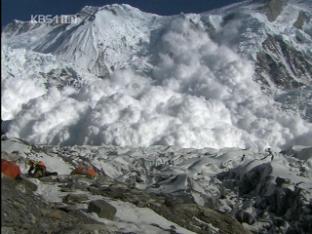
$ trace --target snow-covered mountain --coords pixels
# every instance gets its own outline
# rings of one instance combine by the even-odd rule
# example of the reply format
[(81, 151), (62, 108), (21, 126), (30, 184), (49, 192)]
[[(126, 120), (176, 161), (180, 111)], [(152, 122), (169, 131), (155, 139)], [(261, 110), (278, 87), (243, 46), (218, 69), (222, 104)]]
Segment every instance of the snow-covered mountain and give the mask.
[(269, 1), (247, 1), (216, 10), (199, 14), (183, 14), (171, 16), (160, 16), (144, 12), (127, 5), (113, 5), (101, 7), (84, 7), (78, 14), (78, 24), (61, 24), (54, 22), (48, 24), (14, 21), (5, 28), (2, 34), (2, 119), (10, 123), (7, 136), (18, 137), (37, 143), (62, 144), (91, 144), (95, 145), (106, 144), (145, 146), (160, 144), (187, 147), (236, 147), (261, 149), (268, 146), (278, 149), (286, 148), (294, 144), (312, 145), (312, 88), (312, 5), (310, 1), (292, 0), (273, 0)]

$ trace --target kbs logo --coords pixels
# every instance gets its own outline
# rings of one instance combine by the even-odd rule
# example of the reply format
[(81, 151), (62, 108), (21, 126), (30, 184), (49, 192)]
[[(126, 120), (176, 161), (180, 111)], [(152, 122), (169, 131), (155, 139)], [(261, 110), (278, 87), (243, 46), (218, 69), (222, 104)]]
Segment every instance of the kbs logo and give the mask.
[(57, 16), (49, 15), (31, 15), (31, 20), (29, 21), (33, 24), (39, 24), (37, 23), (44, 24), (49, 24), (53, 23), (60, 24), (78, 24), (78, 17), (75, 15), (55, 15)]

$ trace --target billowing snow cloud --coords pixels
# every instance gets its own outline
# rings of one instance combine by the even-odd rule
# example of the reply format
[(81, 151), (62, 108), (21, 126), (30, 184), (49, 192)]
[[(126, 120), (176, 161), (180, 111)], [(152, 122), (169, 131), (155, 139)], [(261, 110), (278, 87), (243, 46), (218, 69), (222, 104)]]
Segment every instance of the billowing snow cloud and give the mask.
[(156, 43), (157, 50), (150, 58), (152, 66), (151, 71), (143, 73), (130, 68), (115, 71), (108, 79), (91, 79), (79, 90), (68, 87), (60, 89), (51, 86), (43, 95), (42, 88), (37, 89), (30, 79), (11, 78), (4, 80), (2, 100), (2, 118), (13, 119), (8, 135), (12, 137), (20, 137), (35, 143), (68, 144), (111, 144), (137, 146), (147, 146), (155, 144), (177, 145), (183, 147), (244, 147), (263, 148), (269, 146), (277, 148), (284, 148), (291, 144), (312, 144), (312, 124), (301, 119), (299, 115), (282, 111), (276, 103), (262, 93), (258, 84), (252, 80), (254, 69), (253, 65), (225, 46), (219, 45), (210, 39), (207, 33), (198, 30), (190, 21), (180, 17), (172, 22)]

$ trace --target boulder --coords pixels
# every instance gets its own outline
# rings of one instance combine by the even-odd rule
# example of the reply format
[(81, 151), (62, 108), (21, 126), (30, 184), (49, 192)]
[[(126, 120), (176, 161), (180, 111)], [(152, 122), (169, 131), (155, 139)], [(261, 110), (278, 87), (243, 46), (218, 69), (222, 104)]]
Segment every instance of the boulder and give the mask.
[(117, 210), (116, 209), (116, 208), (105, 201), (103, 200), (94, 200), (89, 203), (88, 210), (89, 212), (93, 212), (97, 213), (98, 216), (104, 218), (112, 220), (114, 219)]
[(242, 210), (241, 210), (236, 214), (236, 218), (239, 222), (244, 223), (246, 223), (250, 225), (254, 224), (256, 221), (256, 210), (252, 207), (250, 207), (250, 208)]

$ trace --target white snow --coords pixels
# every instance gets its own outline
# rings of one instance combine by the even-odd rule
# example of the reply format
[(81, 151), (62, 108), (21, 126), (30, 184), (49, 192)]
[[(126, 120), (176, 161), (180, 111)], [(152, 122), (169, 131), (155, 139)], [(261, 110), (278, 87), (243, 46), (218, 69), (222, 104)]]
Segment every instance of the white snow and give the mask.
[[(117, 210), (116, 219), (121, 221), (122, 223), (119, 224), (120, 227), (123, 227), (129, 229), (126, 231), (131, 231), (135, 232), (145, 230), (149, 230), (149, 233), (166, 233), (163, 229), (170, 230), (172, 225), (176, 227), (174, 230), (179, 233), (188, 234), (195, 233), (190, 231), (183, 228), (159, 215), (152, 210), (148, 208), (140, 208), (130, 203), (123, 202), (119, 201), (110, 201), (109, 203), (114, 206)], [(136, 224), (131, 227), (127, 226), (130, 224)], [(158, 225), (161, 229), (157, 227)], [(170, 233), (168, 230), (167, 233)], [(136, 228), (134, 229), (134, 231), (132, 228)]]
[[(22, 138), (34, 143), (73, 145), (89, 144), (93, 145), (110, 144), (125, 146), (149, 146), (159, 144), (198, 148), (209, 147), (219, 148), (228, 147), (250, 148), (261, 150), (269, 146), (277, 150), (287, 148), (293, 144), (312, 145), (312, 124), (301, 118), (299, 113), (282, 110), (279, 104), (263, 93), (259, 84), (252, 80), (255, 69), (252, 58), (267, 34), (289, 34), (289, 41), (296, 44), (292, 30), (292, 25), (284, 22), (293, 19), (302, 8), (301, 4), (286, 8), (277, 22), (270, 22), (260, 13), (255, 13), (257, 5), (243, 3), (219, 11), (200, 14), (186, 14), (164, 17), (142, 12), (127, 5), (116, 5), (97, 8), (84, 8), (81, 18), (81, 24), (64, 26), (56, 25), (43, 25), (20, 34), (3, 34), (4, 44), (2, 51), (6, 58), (3, 62), (4, 77), (2, 81), (2, 119), (13, 120), (7, 136)], [(45, 73), (52, 69), (60, 69), (67, 66), (72, 68), (81, 76), (85, 83), (81, 89), (48, 87), (44, 87)], [(245, 17), (227, 22), (223, 17), (236, 11)], [(207, 21), (217, 28), (215, 32), (207, 33)], [(308, 48), (311, 41), (301, 44), (301, 48)]]

